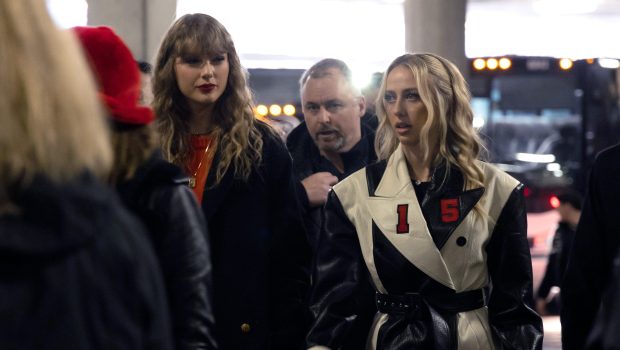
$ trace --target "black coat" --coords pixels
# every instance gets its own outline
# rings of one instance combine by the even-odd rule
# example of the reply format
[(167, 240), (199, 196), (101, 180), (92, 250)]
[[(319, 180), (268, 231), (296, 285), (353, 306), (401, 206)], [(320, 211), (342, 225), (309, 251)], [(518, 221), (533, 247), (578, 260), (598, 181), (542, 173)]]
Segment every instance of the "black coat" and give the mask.
[(586, 348), (591, 350), (596, 349), (615, 350), (620, 349), (620, 317), (620, 253), (614, 260), (614, 264), (610, 284), (603, 296), (601, 302), (603, 306), (599, 310), (588, 339)]
[[(463, 176), (458, 169), (441, 167), (436, 170), (425, 196), (418, 198), (410, 179), (404, 155), (399, 147), (389, 160), (373, 164), (355, 173), (334, 187), (326, 205), (326, 220), (318, 252), (310, 305), (315, 319), (307, 338), (307, 347), (325, 346), (336, 350), (350, 336), (350, 328), (362, 306), (359, 297), (360, 286), (371, 280), (377, 291), (378, 313), (368, 338), (368, 348), (380, 350), (407, 349), (456, 349), (458, 343), (463, 349), (488, 349), (493, 346), (503, 349), (540, 349), (542, 345), (542, 320), (532, 309), (532, 269), (526, 234), (525, 209), (521, 184), (490, 165), (479, 163), (485, 174), (484, 187), (463, 191)], [(474, 214), (474, 207), (478, 202), (486, 215)]]
[(106, 188), (97, 184), (88, 176), (70, 184), (57, 186), (42, 178), (37, 178), (28, 189), (19, 195), (17, 202), (22, 211), (20, 215), (4, 215), (0, 217), (0, 346), (3, 350), (52, 349), (132, 349), (172, 349), (165, 292), (156, 259), (142, 225), (125, 211), (119, 200)]
[(212, 266), (205, 219), (193, 193), (187, 185), (188, 179), (181, 169), (167, 162), (156, 152), (152, 157), (138, 168), (132, 179), (117, 186), (121, 199), (143, 222), (148, 228), (163, 274), (170, 308), (174, 345), (177, 350), (216, 349), (213, 309), (211, 301), (212, 295)]
[(232, 165), (219, 184), (215, 186), (215, 173), (220, 155), (218, 149), (208, 176), (202, 206), (210, 229), (214, 272), (214, 302), (218, 345), (224, 350), (273, 350), (282, 349), (291, 350), (301, 347), (307, 327), (307, 316), (306, 296), (309, 285), (310, 250), (307, 242), (296, 199), (291, 167), (291, 160), (281, 140), (261, 123), (259, 127), (263, 138), (262, 162), (254, 168), (247, 182), (235, 177)]
[(620, 214), (620, 144), (601, 152), (596, 159), (590, 174), (589, 182), (582, 212), (561, 289), (562, 303), (561, 317), (562, 323), (562, 340), (564, 349), (583, 349), (587, 336), (600, 305), (602, 292), (609, 284), (613, 261), (620, 244), (620, 222), (618, 218)]

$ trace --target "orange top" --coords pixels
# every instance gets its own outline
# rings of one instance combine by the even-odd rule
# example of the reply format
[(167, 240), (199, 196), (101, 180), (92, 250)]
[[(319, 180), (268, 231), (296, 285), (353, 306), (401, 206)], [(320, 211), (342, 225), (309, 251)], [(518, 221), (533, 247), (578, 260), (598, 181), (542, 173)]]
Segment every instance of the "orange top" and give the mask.
[(202, 203), (203, 194), (205, 187), (208, 174), (211, 167), (216, 147), (214, 137), (209, 134), (202, 134), (198, 135), (191, 135), (190, 143), (191, 147), (191, 154), (188, 163), (185, 168), (186, 173), (190, 178), (190, 186), (197, 198), (199, 203)]

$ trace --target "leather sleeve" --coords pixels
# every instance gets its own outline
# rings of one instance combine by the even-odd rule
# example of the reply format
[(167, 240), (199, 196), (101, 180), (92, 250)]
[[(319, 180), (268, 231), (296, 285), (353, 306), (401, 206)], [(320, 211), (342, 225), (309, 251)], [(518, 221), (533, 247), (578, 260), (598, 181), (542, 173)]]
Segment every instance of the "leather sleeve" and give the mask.
[(519, 185), (513, 191), (505, 205), (497, 221), (489, 243), (486, 248), (487, 254), (487, 262), (491, 287), (488, 305), (490, 323), (494, 337), (501, 349), (541, 349), (543, 336), (542, 319), (532, 308), (533, 302), (531, 258), (527, 238), (526, 212), (523, 194), (523, 186)]
[(364, 308), (360, 304), (363, 286), (369, 283), (367, 270), (363, 259), (359, 242), (355, 228), (347, 217), (335, 192), (331, 190), (325, 208), (325, 225), (321, 233), (313, 275), (314, 284), (311, 291), (310, 308), (314, 321), (306, 339), (306, 344), (308, 348), (315, 346), (323, 346), (333, 349), (339, 349), (346, 340), (348, 334), (359, 316), (358, 312)]
[(212, 269), (207, 226), (202, 212), (191, 190), (186, 185), (171, 185), (159, 187), (150, 198), (149, 206), (160, 219), (159, 237), (155, 241), (170, 303), (175, 349), (217, 349), (214, 334), (214, 320), (212, 302)]

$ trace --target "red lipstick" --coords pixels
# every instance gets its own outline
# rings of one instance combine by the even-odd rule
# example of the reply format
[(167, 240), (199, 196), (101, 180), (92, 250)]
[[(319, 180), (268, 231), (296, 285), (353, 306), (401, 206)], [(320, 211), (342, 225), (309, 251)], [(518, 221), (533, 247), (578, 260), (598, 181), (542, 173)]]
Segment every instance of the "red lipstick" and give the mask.
[(197, 87), (202, 91), (200, 92), (209, 93), (212, 91), (216, 88), (216, 85), (214, 84), (206, 83), (208, 84), (203, 84)]

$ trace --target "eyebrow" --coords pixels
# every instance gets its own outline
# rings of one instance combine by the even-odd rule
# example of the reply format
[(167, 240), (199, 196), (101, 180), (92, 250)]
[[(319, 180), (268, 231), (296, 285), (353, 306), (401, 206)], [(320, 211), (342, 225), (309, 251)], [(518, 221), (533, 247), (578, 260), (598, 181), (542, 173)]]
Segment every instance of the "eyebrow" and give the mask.
[[(406, 92), (412, 92), (419, 93), (419, 89), (417, 88), (406, 88), (401, 91)], [(396, 91), (394, 90), (387, 89), (386, 88), (385, 93), (396, 93)]]

